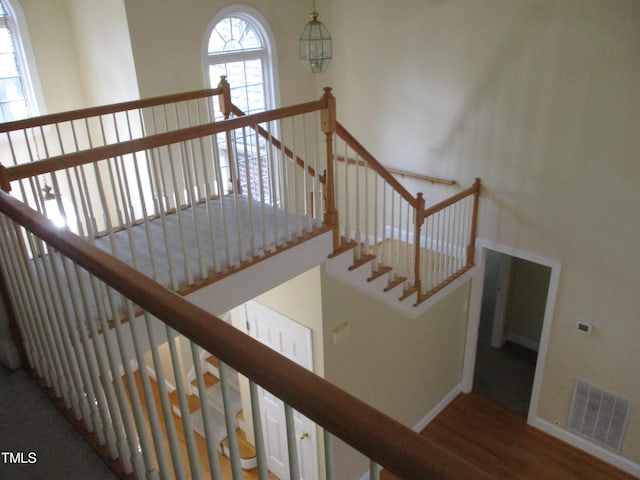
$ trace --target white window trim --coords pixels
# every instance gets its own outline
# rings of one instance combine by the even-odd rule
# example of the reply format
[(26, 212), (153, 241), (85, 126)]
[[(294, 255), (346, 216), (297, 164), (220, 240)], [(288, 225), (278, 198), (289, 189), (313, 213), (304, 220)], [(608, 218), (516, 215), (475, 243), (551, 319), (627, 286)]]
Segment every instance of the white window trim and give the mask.
[(215, 26), (226, 17), (235, 16), (248, 20), (260, 36), (265, 45), (265, 51), (260, 55), (256, 55), (256, 52), (232, 52), (228, 54), (224, 54), (225, 58), (232, 61), (236, 59), (240, 60), (249, 56), (253, 58), (260, 57), (262, 61), (265, 87), (265, 100), (267, 109), (274, 108), (280, 104), (277, 76), (277, 61), (274, 37), (267, 21), (263, 15), (255, 9), (243, 4), (234, 4), (225, 7), (218, 11), (209, 24), (203, 40), (202, 51), (202, 60), (203, 76), (206, 88), (210, 86), (209, 72), (210, 58), (217, 56), (208, 54), (209, 39)]
[(25, 67), (20, 73), (23, 80), (23, 84), (30, 109), (29, 114), (30, 117), (42, 115), (46, 112), (43, 95), (29, 33), (25, 16), (20, 3), (16, 0), (3, 0), (5, 6), (8, 11), (9, 17), (8, 19), (11, 23), (15, 34), (14, 43), (15, 53), (18, 58), (20, 63)]

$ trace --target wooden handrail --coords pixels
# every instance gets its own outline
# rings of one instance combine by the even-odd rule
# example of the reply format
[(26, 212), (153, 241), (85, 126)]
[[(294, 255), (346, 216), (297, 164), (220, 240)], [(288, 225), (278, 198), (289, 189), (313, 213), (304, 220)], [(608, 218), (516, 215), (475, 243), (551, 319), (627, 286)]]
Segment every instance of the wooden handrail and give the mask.
[(457, 182), (454, 180), (445, 179), (416, 173), (395, 168), (386, 166), (386, 169), (393, 174), (422, 181), (431, 182), (429, 183), (436, 184), (448, 185), (450, 186), (455, 185)]
[[(262, 137), (284, 153), (289, 159), (294, 160), (293, 151), (287, 147), (282, 145), (282, 142), (272, 135), (266, 130), (259, 125), (255, 124), (252, 128)], [(309, 165), (305, 165), (305, 161), (300, 157), (296, 155), (295, 161), (297, 165), (303, 168), (306, 166), (308, 174), (313, 177), (315, 177), (315, 169)], [(234, 104), (231, 104), (231, 110), (234, 115), (239, 116), (246, 116), (246, 114)]]
[(336, 132), (339, 137), (348, 144), (350, 148), (354, 150), (357, 155), (367, 162), (368, 165), (389, 184), (411, 205), (416, 209), (418, 206), (418, 200), (399, 183), (398, 180), (393, 177), (388, 170), (377, 161), (373, 155), (366, 150), (339, 122), (336, 122)]
[(130, 154), (176, 143), (225, 132), (266, 122), (319, 110), (325, 108), (327, 102), (324, 99), (231, 119), (187, 128), (141, 138), (98, 147), (88, 150), (61, 155), (38, 161), (6, 167), (6, 171), (2, 174), (4, 179), (9, 182), (87, 164), (106, 159)]
[[(389, 172), (393, 174), (428, 182), (451, 186), (457, 183), (455, 180), (449, 180), (415, 173), (403, 170), (392, 168), (394, 167), (385, 166), (384, 168)], [(345, 160), (345, 157), (339, 156), (335, 159), (340, 162), (344, 162), (346, 161), (350, 164), (356, 164), (356, 161), (357, 160), (349, 158)], [(363, 160), (359, 160), (357, 163), (360, 166), (365, 166), (366, 162)]]
[(481, 186), (481, 182), (479, 178), (476, 178), (472, 186), (440, 202), (434, 205), (423, 210), (421, 214), (422, 219), (426, 218), (450, 206), (460, 200), (466, 197), (471, 195), (475, 195), (479, 194)]
[(68, 231), (56, 228), (52, 222), (5, 192), (0, 192), (0, 211), (29, 230), (75, 262), (152, 314), (276, 396), (324, 428), (401, 478), (419, 480), (431, 478), (465, 480), (480, 480), (490, 478), (466, 461), (437, 444), (419, 435), (365, 403), (296, 364), (218, 318), (194, 305), (139, 272)]
[(165, 104), (175, 103), (223, 94), (221, 88), (207, 89), (155, 97), (81, 109), (39, 116), (0, 124), (0, 133), (8, 132), (75, 120), (120, 112), (124, 111), (150, 107)]

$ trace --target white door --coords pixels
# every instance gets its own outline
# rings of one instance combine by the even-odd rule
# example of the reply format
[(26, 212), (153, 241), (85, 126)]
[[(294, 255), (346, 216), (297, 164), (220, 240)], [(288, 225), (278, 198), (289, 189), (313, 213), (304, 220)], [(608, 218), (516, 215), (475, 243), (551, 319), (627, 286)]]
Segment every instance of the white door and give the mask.
[[(309, 370), (313, 370), (311, 330), (278, 313), (256, 302), (245, 303), (246, 324), (249, 334), (254, 338)], [(281, 480), (290, 480), (284, 405), (282, 401), (259, 387), (260, 406), (269, 470)], [(316, 425), (298, 412), (294, 412), (294, 421), (301, 480), (318, 480), (317, 449)]]

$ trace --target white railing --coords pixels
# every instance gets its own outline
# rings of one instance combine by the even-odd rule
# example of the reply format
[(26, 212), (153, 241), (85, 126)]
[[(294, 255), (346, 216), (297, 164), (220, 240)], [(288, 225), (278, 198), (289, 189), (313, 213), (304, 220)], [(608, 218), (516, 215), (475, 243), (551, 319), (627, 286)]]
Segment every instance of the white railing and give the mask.
[[(12, 302), (27, 364), (63, 404), (69, 414), (107, 451), (118, 472), (138, 479), (205, 478), (243, 478), (232, 389), (234, 369), (249, 378), (249, 392), (253, 422), (258, 478), (269, 479), (259, 400), (255, 397), (259, 385), (283, 400), (290, 478), (300, 478), (300, 444), (306, 436), (294, 428), (293, 415), (294, 408), (323, 428), (326, 463), (323, 478), (336, 478), (332, 463), (332, 435), (336, 435), (372, 459), (370, 478), (378, 478), (381, 464), (404, 478), (434, 478), (483, 479), (483, 475), (455, 456), (290, 361), (216, 317), (196, 307), (150, 279), (65, 229), (60, 230), (50, 221), (6, 193), (0, 191), (0, 269)], [(207, 391), (200, 362), (202, 348), (219, 359), (222, 413), (218, 416), (205, 400)], [(191, 398), (181, 382), (186, 352), (194, 364), (198, 401)], [(178, 333), (187, 337), (187, 351), (177, 352), (175, 340)], [(175, 377), (176, 393), (168, 391), (165, 379)], [(168, 363), (161, 358), (160, 346), (168, 342)], [(26, 240), (37, 257), (26, 255), (22, 244)]]
[[(127, 137), (114, 144), (52, 157), (1, 168), (5, 187), (24, 202), (165, 285), (180, 291), (242, 267), (255, 259), (263, 258), (323, 229), (323, 210), (318, 163), (321, 159), (318, 137), (321, 111), (326, 102), (319, 101), (292, 108), (189, 127), (139, 138)], [(173, 111), (175, 120), (165, 120), (163, 126), (182, 127), (182, 108), (164, 105), (160, 110), (163, 118)], [(138, 111), (139, 117), (157, 125), (151, 112)], [(282, 145), (293, 145), (293, 158), (289, 156)], [(41, 128), (58, 129), (58, 123)], [(73, 137), (79, 136), (71, 123)], [(28, 139), (27, 130), (21, 132)]]
[[(354, 398), (309, 373), (161, 286), (184, 293), (331, 228), (336, 217), (334, 193), (340, 208), (340, 235), (334, 235), (334, 249), (355, 245), (358, 262), (374, 257), (374, 273), (388, 273), (390, 285), (410, 277), (404, 291), (418, 290), (418, 302), (430, 287), (422, 273), (421, 249), (413, 239), (424, 238), (424, 248), (458, 253), (452, 238), (474, 237), (474, 224), (457, 237), (443, 235), (450, 227), (421, 232), (425, 219), (438, 214), (443, 225), (466, 218), (469, 208), (450, 214), (449, 203), (425, 209), (421, 196), (413, 198), (335, 123), (335, 102), (328, 89), (320, 100), (245, 117), (224, 100), (227, 86), (223, 86), (221, 110), (228, 119), (209, 122), (212, 98), (206, 96), (195, 105), (167, 107), (154, 104), (151, 111), (106, 107), (110, 125), (103, 119), (85, 128), (87, 135), (81, 142), (79, 125), (88, 125), (75, 114), (63, 128), (63, 115), (36, 128), (37, 119), (5, 126), (9, 151), (22, 154), (0, 169), (0, 191), (0, 268), (12, 300), (27, 363), (71, 413), (121, 467), (138, 478), (222, 478), (218, 472), (226, 470), (220, 435), (227, 437), (232, 479), (242, 478), (232, 391), (234, 373), (226, 364), (250, 378), (259, 478), (267, 478), (256, 394), (258, 384), (286, 402), (285, 415), (291, 425), (294, 408), (372, 459), (371, 478), (378, 478), (379, 463), (407, 479), (457, 473), (454, 478), (480, 478), (456, 458)], [(220, 382), (223, 411), (221, 419), (205, 408), (199, 416), (192, 413), (206, 402), (194, 399), (182, 381), (185, 352), (192, 357), (198, 399), (206, 396), (200, 348), (220, 359)], [(289, 472), (297, 479), (299, 470), (296, 431), (288, 428)], [(331, 434), (325, 437), (326, 478), (332, 478)], [(179, 334), (189, 339), (180, 353), (174, 343)], [(56, 228), (42, 214), (64, 221), (66, 227)], [(46, 159), (32, 156), (44, 149)], [(102, 143), (91, 139), (95, 129)], [(175, 392), (167, 387), (173, 377)]]

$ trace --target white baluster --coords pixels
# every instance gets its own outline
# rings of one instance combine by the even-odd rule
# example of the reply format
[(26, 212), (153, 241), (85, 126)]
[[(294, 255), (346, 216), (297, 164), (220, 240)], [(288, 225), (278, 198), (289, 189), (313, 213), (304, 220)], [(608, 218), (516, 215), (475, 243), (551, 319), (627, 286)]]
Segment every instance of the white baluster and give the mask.
[[(209, 136), (200, 139), (200, 148), (201, 166), (203, 174), (203, 184), (205, 199), (205, 205), (208, 221), (209, 240), (211, 243), (213, 272), (217, 273), (220, 272), (220, 263), (217, 252), (217, 242), (215, 232), (216, 221), (213, 209), (211, 203), (214, 197), (214, 193), (210, 187), (215, 181), (213, 171), (209, 172), (209, 164), (213, 157), (212, 150), (215, 141), (214, 137)], [(206, 140), (211, 145), (211, 149), (205, 149), (204, 143)], [(211, 156), (207, 156), (207, 152), (211, 152)], [(222, 201), (221, 196), (219, 201)]]
[[(165, 426), (166, 433), (170, 450), (175, 478), (185, 478), (186, 476), (184, 464), (181, 451), (181, 445), (177, 435), (174, 416), (171, 405), (165, 381), (165, 377), (161, 361), (158, 350), (158, 343), (155, 337), (152, 323), (153, 321), (147, 311), (144, 314), (147, 332), (149, 339), (153, 365), (156, 377), (156, 383), (158, 390)], [(174, 340), (169, 338), (170, 342)]]
[(323, 438), (325, 461), (325, 472), (326, 480), (335, 480), (335, 463), (334, 458), (333, 435), (326, 430), (323, 430)]
[(379, 198), (378, 194), (379, 184), (379, 178), (376, 172), (373, 172), (374, 178), (374, 183), (373, 206), (374, 206), (373, 213), (373, 252), (375, 259), (372, 267), (373, 273), (378, 269), (381, 263), (379, 247), (380, 243), (379, 228)]
[(190, 479), (198, 480), (202, 477), (200, 463), (195, 439), (193, 426), (188, 405), (184, 382), (184, 378), (175, 344), (176, 333), (166, 324), (166, 330), (171, 360), (174, 373), (176, 380), (176, 388), (178, 393), (180, 414), (184, 428), (184, 434), (186, 443), (190, 469)]
[(395, 218), (396, 218), (395, 211), (395, 190), (391, 189), (390, 194), (391, 198), (390, 213), (390, 237), (389, 256), (389, 260), (388, 264), (391, 268), (388, 274), (388, 279), (390, 283), (397, 269), (396, 254), (397, 246), (395, 242), (396, 233)]
[[(236, 230), (239, 252), (239, 261), (243, 263), (246, 259), (246, 255), (245, 236), (242, 231), (243, 220), (238, 199), (239, 192), (238, 191), (241, 187), (240, 183), (239, 166), (237, 150), (237, 142), (236, 137), (237, 133), (234, 131), (228, 136), (232, 141), (231, 145), (228, 145), (227, 152), (229, 159), (229, 164), (231, 176), (231, 182), (233, 186), (233, 191), (231, 196), (236, 217)], [(234, 158), (234, 162), (230, 160)]]
[[(253, 207), (254, 203), (253, 192), (253, 184), (254, 180), (253, 175), (253, 169), (251, 163), (252, 152), (248, 145), (250, 138), (254, 135), (247, 135), (247, 128), (243, 127), (242, 131), (244, 160), (246, 181), (246, 193), (248, 208), (249, 238), (252, 257), (257, 256), (257, 245), (254, 218), (254, 211)], [(240, 232), (239, 235), (243, 236)]]
[[(72, 378), (81, 415), (84, 421), (85, 428), (90, 432), (95, 431), (91, 416), (91, 411), (86, 398), (94, 398), (93, 389), (88, 373), (88, 369), (85, 356), (80, 341), (78, 331), (87, 320), (84, 316), (83, 312), (78, 303), (77, 292), (70, 290), (67, 298), (71, 301), (71, 310), (65, 305), (63, 293), (59, 291), (59, 286), (72, 283), (69, 266), (64, 256), (52, 252), (53, 264), (53, 273), (58, 289), (57, 293), (62, 301), (64, 315), (60, 320), (61, 332), (64, 346), (68, 355)], [(62, 265), (63, 273), (59, 268), (55, 265)]]
[[(87, 292), (84, 282), (78, 282), (89, 330), (89, 336), (84, 327), (82, 331), (83, 343), (92, 373), (92, 380), (95, 385), (95, 402), (99, 411), (105, 438), (111, 458), (114, 459), (118, 458), (118, 442), (122, 443), (124, 436), (122, 428), (122, 420), (113, 389), (107, 364), (98, 345), (99, 333), (96, 324), (98, 319), (92, 316), (96, 314), (89, 305), (91, 295), (97, 302), (97, 306), (100, 307), (100, 302), (96, 299), (96, 294), (100, 291), (97, 280), (90, 275), (90, 281), (92, 292)], [(74, 264), (76, 278), (82, 278), (82, 271), (78, 265)], [(98, 309), (98, 315), (100, 315), (100, 308)], [(128, 458), (123, 459), (128, 463)]]
[(356, 243), (355, 254), (355, 259), (360, 260), (362, 253), (362, 249), (360, 208), (360, 158), (356, 153), (355, 160), (355, 232), (355, 239)]
[[(200, 277), (203, 279), (207, 277), (208, 271), (205, 261), (206, 257), (203, 250), (200, 235), (200, 221), (197, 206), (198, 200), (195, 191), (195, 184), (193, 158), (193, 150), (186, 147), (186, 142), (180, 144), (181, 154), (181, 163), (185, 189), (189, 195), (188, 204), (190, 206), (194, 224), (192, 228), (196, 243), (197, 256), (200, 269)], [(189, 151), (191, 150), (191, 155)]]
[(206, 391), (206, 386), (204, 380), (204, 374), (200, 359), (200, 348), (190, 340), (189, 342), (198, 390), (198, 396), (200, 400), (200, 411), (202, 416), (204, 429), (204, 434), (208, 457), (211, 474), (214, 480), (222, 479), (219, 462), (216, 442), (214, 438), (213, 422), (207, 400)]
[(348, 146), (345, 142), (344, 155), (344, 206), (343, 213), (344, 219), (344, 241), (348, 243), (351, 241), (352, 235), (351, 237), (350, 210), (350, 200), (351, 202), (349, 183), (349, 172), (348, 167), (349, 163), (348, 152)]
[(302, 212), (300, 195), (301, 195), (299, 183), (299, 168), (297, 164), (298, 151), (296, 133), (295, 118), (292, 116), (290, 120), (291, 124), (292, 146), (292, 158), (293, 184), (293, 195), (294, 199), (293, 204), (294, 205), (293, 209), (296, 216), (296, 236), (301, 236), (302, 234), (301, 218), (300, 217)]
[(225, 253), (225, 261), (224, 265), (226, 269), (231, 266), (232, 260), (231, 248), (229, 238), (229, 233), (227, 219), (227, 209), (225, 199), (225, 188), (224, 181), (221, 170), (221, 160), (218, 148), (217, 137), (213, 137), (213, 151), (212, 149), (214, 159), (213, 162), (216, 179), (218, 187), (219, 197), (221, 208)]
[(275, 171), (274, 164), (277, 160), (277, 155), (274, 156), (274, 146), (272, 132), (271, 122), (267, 122), (267, 131), (269, 140), (267, 149), (268, 157), (269, 196), (272, 209), (272, 225), (274, 233), (274, 246), (278, 247), (280, 243), (278, 211), (280, 204), (278, 173)]
[(250, 397), (254, 435), (259, 480), (268, 480), (269, 476), (267, 461), (267, 456), (264, 439), (264, 435), (262, 427), (262, 419), (258, 394), (258, 386), (253, 382), (249, 380), (250, 392)]
[(371, 233), (370, 228), (370, 219), (369, 217), (370, 213), (369, 208), (371, 201), (376, 202), (378, 199), (371, 199), (369, 189), (369, 177), (370, 179), (369, 163), (365, 161), (364, 182), (364, 250), (367, 255), (369, 254), (371, 249), (370, 244)]
[(262, 235), (262, 243), (263, 253), (266, 253), (270, 250), (268, 242), (267, 227), (267, 221), (265, 209), (265, 205), (267, 201), (267, 197), (265, 194), (265, 188), (263, 174), (264, 176), (263, 167), (263, 160), (259, 130), (260, 126), (255, 127), (256, 136), (256, 157), (258, 172), (258, 179), (257, 183), (259, 191), (260, 222)]
[(168, 267), (171, 285), (171, 288), (176, 292), (179, 288), (179, 283), (173, 267), (173, 253), (170, 244), (166, 218), (168, 206), (160, 203), (162, 198), (166, 198), (166, 185), (164, 179), (164, 173), (160, 156), (158, 150), (152, 150), (148, 152), (151, 157), (152, 173), (152, 178), (158, 193), (157, 204), (156, 209), (159, 213), (162, 228), (164, 248), (164, 253), (167, 259), (166, 263)]
[(370, 477), (369, 475), (370, 480), (380, 480), (380, 475), (381, 469), (380, 465), (379, 465), (372, 460), (370, 460)]
[[(184, 232), (184, 223), (182, 206), (179, 199), (179, 192), (182, 190), (178, 184), (178, 179), (174, 161), (174, 157), (172, 153), (172, 146), (168, 144), (167, 149), (169, 161), (170, 173), (170, 179), (172, 187), (176, 211), (175, 212), (178, 224), (178, 229), (180, 233), (180, 240), (181, 250), (180, 254), (182, 259), (187, 285), (193, 285), (194, 280), (188, 253), (188, 247)], [(179, 155), (182, 155), (182, 150), (178, 144)]]
[[(141, 400), (132, 374), (130, 381), (134, 382), (130, 386), (130, 397), (133, 397), (132, 403), (137, 402), (138, 406), (134, 407), (134, 412), (138, 409), (137, 427), (139, 432), (143, 429), (143, 435), (139, 434), (145, 458), (146, 471), (148, 476), (155, 471), (151, 449), (155, 449), (156, 457), (162, 478), (167, 478), (169, 467), (164, 449), (163, 434), (148, 373), (145, 367), (144, 349), (142, 347), (143, 343), (140, 338), (136, 325), (142, 322), (136, 318), (132, 302), (123, 295), (122, 299), (126, 309), (134, 350), (135, 358), (138, 365), (138, 369), (144, 395), (145, 405), (153, 443), (153, 447), (148, 443)], [(135, 390), (135, 395), (132, 395), (131, 390)], [(130, 365), (129, 360), (125, 364)]]
[(300, 472), (297, 448), (297, 438), (295, 430), (294, 415), (293, 409), (285, 403), (284, 405), (287, 442), (290, 478), (295, 479), (300, 479)]
[[(116, 431), (116, 445), (126, 473), (132, 473), (137, 462), (133, 457), (138, 448), (135, 431), (129, 413), (128, 403), (119, 371), (110, 328), (106, 318), (107, 312), (102, 299), (103, 285), (92, 276), (91, 279), (94, 297), (98, 303), (101, 333), (99, 333), (94, 322), (89, 322), (91, 333), (91, 337), (94, 342), (97, 357), (100, 367), (104, 391), (107, 395), (107, 399), (112, 420), (115, 420), (114, 427)], [(106, 360), (102, 355), (103, 350), (106, 355)], [(102, 345), (97, 344), (101, 341)]]
[[(129, 444), (132, 454), (132, 460), (140, 478), (146, 477), (149, 473), (154, 471), (154, 464), (151, 446), (146, 428), (144, 415), (136, 383), (128, 356), (125, 350), (125, 337), (120, 316), (121, 305), (116, 304), (116, 293), (109, 287), (107, 296), (110, 308), (111, 320), (114, 326), (116, 340), (115, 345), (111, 344), (111, 348), (120, 353), (120, 361), (124, 371), (129, 403), (132, 411), (135, 430), (131, 432), (127, 431), (127, 436), (135, 435), (129, 438)], [(131, 335), (135, 336), (133, 323), (135, 319), (130, 302), (122, 297), (127, 313)], [(122, 384), (114, 379), (118, 396), (126, 395)], [(119, 397), (121, 409), (126, 408), (127, 397), (123, 396), (122, 401)], [(112, 367), (112, 374), (119, 377), (119, 369)], [(109, 340), (110, 336), (103, 326), (103, 337)], [(117, 391), (122, 387), (122, 392)], [(136, 342), (134, 339), (134, 351)]]
[(219, 369), (222, 395), (223, 399), (224, 413), (229, 449), (229, 454), (232, 472), (234, 480), (243, 478), (236, 432), (236, 420), (231, 406), (230, 393), (230, 387), (228, 383), (228, 377), (229, 373), (228, 366), (220, 360), (218, 364)]
[(291, 230), (288, 219), (289, 215), (289, 204), (288, 185), (289, 187), (288, 161), (283, 151), (284, 149), (284, 133), (280, 122), (280, 125), (279, 131), (283, 132), (283, 137), (282, 148), (280, 148), (278, 152), (279, 162), (278, 162), (280, 173), (280, 179), (282, 206), (284, 213), (284, 219), (285, 241), (290, 242), (292, 238), (291, 235)]

